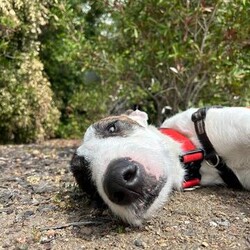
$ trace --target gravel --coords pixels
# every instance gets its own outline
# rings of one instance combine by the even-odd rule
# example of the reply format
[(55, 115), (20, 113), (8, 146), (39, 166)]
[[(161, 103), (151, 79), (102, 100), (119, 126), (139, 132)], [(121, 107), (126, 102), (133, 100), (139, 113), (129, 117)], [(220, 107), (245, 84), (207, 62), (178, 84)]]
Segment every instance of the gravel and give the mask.
[(69, 161), (74, 150), (81, 142), (76, 140), (52, 140), (41, 144), (19, 145), (0, 145), (0, 223), (1, 227), (0, 240), (0, 249), (23, 249), (69, 249), (73, 250), (84, 249), (198, 249), (250, 249), (250, 192), (242, 191), (236, 191), (220, 187), (202, 188), (187, 192), (174, 192), (165, 206), (156, 216), (139, 228), (131, 227), (123, 223), (113, 216), (109, 210), (97, 211), (90, 205), (91, 203), (79, 189), (75, 186), (73, 177), (69, 171)]

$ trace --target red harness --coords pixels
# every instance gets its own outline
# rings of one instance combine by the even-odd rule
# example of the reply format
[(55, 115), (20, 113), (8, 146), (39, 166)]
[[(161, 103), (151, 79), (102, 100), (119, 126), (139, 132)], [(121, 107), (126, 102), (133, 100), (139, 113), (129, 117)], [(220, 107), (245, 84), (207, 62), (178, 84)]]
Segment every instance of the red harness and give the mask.
[(206, 112), (211, 108), (223, 108), (220, 106), (213, 106), (211, 107), (206, 107), (198, 109), (195, 113), (193, 113), (191, 118), (193, 122), (197, 137), (200, 142), (202, 146), (202, 149), (197, 149), (191, 141), (186, 137), (180, 133), (172, 129), (166, 128), (160, 128), (160, 131), (164, 134), (181, 143), (182, 149), (184, 153), (180, 156), (180, 160), (183, 164), (186, 173), (183, 184), (183, 189), (187, 188), (192, 187), (199, 185), (201, 178), (200, 171), (201, 163), (204, 159), (217, 169), (220, 176), (224, 182), (228, 187), (241, 190), (243, 188), (241, 183), (236, 175), (221, 157), (218, 155), (209, 139), (209, 138), (206, 132), (205, 126)]
[(181, 145), (183, 152), (179, 157), (180, 157), (180, 161), (184, 164), (184, 167), (187, 171), (187, 176), (186, 176), (182, 186), (183, 188), (184, 189), (196, 186), (200, 184), (200, 177), (194, 176), (189, 172), (192, 171), (193, 165), (197, 166), (195, 167), (196, 171), (199, 171), (201, 161), (204, 159), (204, 154), (203, 150), (199, 149), (197, 149), (190, 139), (175, 130), (168, 128), (159, 128), (160, 132), (170, 137), (183, 145)]

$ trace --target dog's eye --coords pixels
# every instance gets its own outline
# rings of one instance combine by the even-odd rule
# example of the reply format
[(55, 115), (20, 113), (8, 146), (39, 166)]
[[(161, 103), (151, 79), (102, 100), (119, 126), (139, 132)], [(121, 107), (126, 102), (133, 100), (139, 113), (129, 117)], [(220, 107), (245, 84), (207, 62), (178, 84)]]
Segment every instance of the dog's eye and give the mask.
[(112, 134), (113, 133), (117, 131), (117, 128), (116, 123), (114, 123), (110, 124), (107, 128), (107, 131)]

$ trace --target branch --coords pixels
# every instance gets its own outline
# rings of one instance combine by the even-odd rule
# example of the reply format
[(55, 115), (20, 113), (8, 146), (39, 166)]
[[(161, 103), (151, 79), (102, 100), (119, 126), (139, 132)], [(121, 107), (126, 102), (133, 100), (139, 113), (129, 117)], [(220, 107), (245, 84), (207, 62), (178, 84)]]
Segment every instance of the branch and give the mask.
[[(207, 37), (211, 24), (217, 11), (217, 6), (215, 6), (213, 10), (209, 20), (207, 22), (206, 17), (205, 19), (203, 15), (204, 33), (204, 34), (201, 44), (200, 49), (200, 53), (203, 54), (203, 50), (204, 50)], [(201, 26), (202, 28), (202, 25)]]
[(72, 226), (78, 226), (95, 225), (99, 225), (111, 220), (106, 219), (102, 218), (104, 219), (94, 220), (85, 221), (73, 222), (67, 223), (65, 224), (57, 225), (49, 227), (39, 228), (40, 231), (53, 230), (66, 228)]
[(198, 95), (203, 88), (207, 85), (207, 81), (205, 81), (206, 76), (207, 78), (207, 73), (205, 72), (200, 80), (199, 79), (200, 84), (196, 84), (192, 92), (191, 94), (190, 92), (190, 96), (189, 101), (192, 101), (190, 102), (195, 103), (198, 96)]

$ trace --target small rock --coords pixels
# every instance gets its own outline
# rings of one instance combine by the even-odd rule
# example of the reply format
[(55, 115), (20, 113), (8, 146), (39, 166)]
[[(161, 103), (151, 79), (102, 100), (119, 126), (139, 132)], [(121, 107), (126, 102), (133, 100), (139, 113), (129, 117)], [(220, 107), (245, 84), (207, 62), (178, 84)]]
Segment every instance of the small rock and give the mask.
[(249, 219), (247, 218), (243, 218), (243, 222), (246, 223), (248, 223)]
[(32, 203), (32, 205), (36, 206), (40, 205), (40, 202), (37, 200), (33, 198)]
[(147, 246), (146, 245), (143, 241), (139, 239), (135, 239), (134, 241), (134, 245), (143, 249)]
[(131, 228), (129, 227), (125, 227), (125, 232), (131, 232)]
[(219, 226), (229, 227), (230, 223), (228, 220), (220, 220), (222, 221), (218, 221), (217, 224), (221, 225)]
[(208, 247), (210, 245), (206, 242), (202, 242), (201, 246), (202, 245), (204, 247)]
[(12, 208), (2, 208), (4, 209), (0, 209), (0, 213), (12, 214), (14, 211), (14, 209)]
[(34, 215), (34, 212), (30, 210), (27, 211), (26, 210), (23, 214), (23, 217), (26, 218), (31, 217), (29, 216)]
[(52, 230), (48, 230), (46, 234), (49, 239), (50, 237), (50, 239), (55, 237), (56, 235), (56, 231), (51, 229)]
[(160, 247), (167, 247), (168, 245), (165, 241), (164, 243), (160, 243)]
[(42, 244), (49, 243), (52, 239), (49, 238), (45, 236), (46, 237), (41, 237), (40, 240), (41, 245)]
[(31, 154), (34, 156), (36, 156), (40, 154), (40, 151), (36, 149), (32, 150)]
[(32, 175), (33, 176), (28, 176), (27, 178), (27, 182), (29, 182), (31, 184), (38, 184), (40, 181), (41, 177), (40, 176), (36, 176)]
[(211, 227), (217, 227), (218, 225), (216, 222), (212, 221), (210, 221), (209, 224)]

